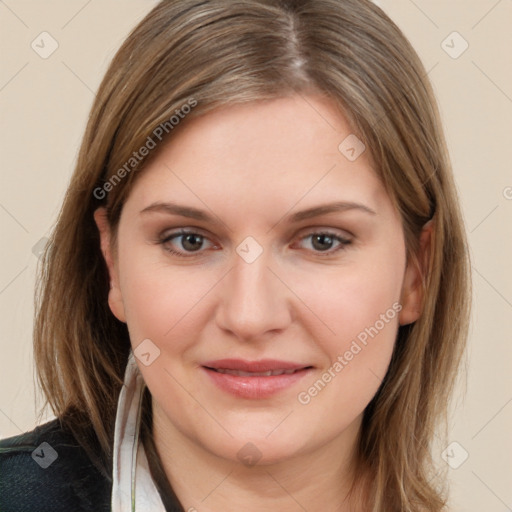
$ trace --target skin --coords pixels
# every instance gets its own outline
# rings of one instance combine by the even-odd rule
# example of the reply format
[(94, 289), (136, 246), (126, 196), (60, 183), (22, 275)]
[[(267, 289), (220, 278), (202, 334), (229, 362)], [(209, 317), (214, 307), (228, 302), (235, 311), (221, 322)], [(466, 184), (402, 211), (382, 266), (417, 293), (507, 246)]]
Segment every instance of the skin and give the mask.
[[(311, 95), (304, 98), (297, 96), (225, 108), (192, 120), (181, 127), (137, 179), (123, 208), (115, 243), (103, 208), (94, 213), (111, 279), (109, 302), (113, 314), (128, 325), (133, 349), (149, 338), (161, 352), (149, 367), (137, 362), (153, 398), (154, 436), (168, 479), (186, 510), (209, 511), (311, 510), (358, 511), (361, 506), (346, 499), (357, 437), (363, 413), (387, 371), (399, 324), (411, 323), (419, 317), (421, 300), (421, 269), (407, 263), (402, 224), (372, 166), (369, 148), (352, 163), (337, 148), (353, 130), (326, 98)], [(217, 388), (201, 369), (202, 362), (229, 357), (253, 360), (268, 358), (298, 362), (315, 367), (302, 381), (270, 398), (253, 400), (235, 397)], [(349, 349), (354, 339), (400, 302), (402, 309), (306, 404), (299, 403), (296, 395), (309, 389)], [(290, 223), (290, 214), (334, 201), (357, 203), (375, 212), (352, 208)], [(204, 210), (214, 221), (197, 220), (161, 211), (142, 211), (152, 204), (174, 202)], [(249, 264), (235, 250), (250, 235), (264, 252)], [(236, 455), (250, 441), (262, 457), (254, 467), (243, 464)], [(179, 235), (163, 244), (158, 241), (176, 232), (182, 227), (205, 237), (188, 243)], [(344, 245), (334, 238), (315, 244), (315, 235), (325, 230), (351, 242)], [(431, 230), (426, 227), (421, 238), (421, 250), (426, 254)], [(172, 255), (167, 249), (177, 250), (185, 256)]]

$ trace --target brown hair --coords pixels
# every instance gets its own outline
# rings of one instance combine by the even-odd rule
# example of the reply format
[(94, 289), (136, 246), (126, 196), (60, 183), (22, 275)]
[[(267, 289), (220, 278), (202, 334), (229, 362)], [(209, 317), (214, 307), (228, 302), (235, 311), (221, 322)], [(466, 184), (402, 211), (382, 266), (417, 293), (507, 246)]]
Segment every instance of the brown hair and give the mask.
[[(107, 301), (109, 281), (92, 212), (105, 205), (114, 232), (132, 184), (151, 156), (132, 162), (133, 152), (145, 145), (158, 126), (166, 126), (164, 142), (191, 119), (221, 106), (313, 92), (330, 98), (346, 116), (369, 151), (379, 174), (402, 219), (408, 257), (415, 259), (420, 231), (427, 221), (434, 220), (429, 269), (424, 283), (425, 297), (421, 318), (411, 325), (400, 327), (390, 367), (377, 393), (365, 411), (358, 449), (358, 467), (373, 478), (368, 511), (440, 511), (447, 499), (434, 482), (431, 442), (440, 420), (445, 419), (449, 399), (466, 342), (470, 296), (469, 263), (463, 224), (434, 96), (420, 60), (400, 30), (378, 7), (366, 0), (169, 0), (159, 3), (131, 33), (114, 58), (102, 82), (93, 105), (76, 166), (65, 200), (42, 264), (38, 288), (34, 344), (39, 383), (52, 410), (90, 449), (96, 441), (107, 471), (111, 455), (116, 407), (130, 345), (127, 328), (110, 313)], [(188, 111), (177, 123), (170, 123), (171, 116)]]

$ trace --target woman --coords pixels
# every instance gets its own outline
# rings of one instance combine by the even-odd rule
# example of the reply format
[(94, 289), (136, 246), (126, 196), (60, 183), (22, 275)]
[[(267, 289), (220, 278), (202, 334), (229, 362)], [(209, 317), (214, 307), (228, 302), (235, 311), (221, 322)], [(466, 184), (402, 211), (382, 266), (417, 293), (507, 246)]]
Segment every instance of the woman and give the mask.
[(435, 101), (420, 60), (398, 28), (372, 2), (349, 0), (222, 0), (162, 1), (132, 32), (115, 57), (101, 85), (91, 113), (74, 174), (43, 264), (34, 334), (35, 355), (40, 384), (57, 419), (23, 435), (0, 442), (0, 510), (220, 510), (444, 511), (447, 499), (436, 480), (429, 447), (437, 425), (443, 419), (465, 343), (469, 309), (468, 259), (464, 231)]

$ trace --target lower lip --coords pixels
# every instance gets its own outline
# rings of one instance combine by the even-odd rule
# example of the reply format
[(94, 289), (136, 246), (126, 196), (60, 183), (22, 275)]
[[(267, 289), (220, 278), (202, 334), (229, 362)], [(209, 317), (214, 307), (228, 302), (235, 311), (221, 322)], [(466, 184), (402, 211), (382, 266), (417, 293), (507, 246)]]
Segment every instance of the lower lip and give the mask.
[(219, 388), (239, 398), (256, 399), (261, 399), (269, 397), (278, 393), (294, 385), (306, 375), (310, 373), (311, 369), (304, 369), (297, 371), (292, 374), (286, 374), (271, 376), (260, 376), (250, 377), (221, 373), (202, 367), (203, 371), (207, 373), (210, 378)]

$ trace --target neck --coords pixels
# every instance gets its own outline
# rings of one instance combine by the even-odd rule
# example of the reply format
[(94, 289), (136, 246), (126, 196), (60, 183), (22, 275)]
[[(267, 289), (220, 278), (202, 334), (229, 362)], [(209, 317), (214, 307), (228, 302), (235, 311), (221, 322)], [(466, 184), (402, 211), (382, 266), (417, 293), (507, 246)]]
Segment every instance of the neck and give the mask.
[[(352, 425), (341, 436), (310, 453), (303, 454), (283, 461), (265, 465), (247, 466), (239, 462), (219, 457), (181, 433), (167, 420), (164, 413), (153, 401), (153, 420), (152, 431), (156, 450), (166, 476), (185, 511), (211, 512), (243, 510), (249, 512), (278, 509), (283, 512), (305, 510), (323, 510), (327, 512), (358, 512), (364, 509), (355, 502), (350, 492), (354, 474), (353, 470), (354, 452), (360, 424)], [(353, 489), (358, 490), (357, 484)]]

